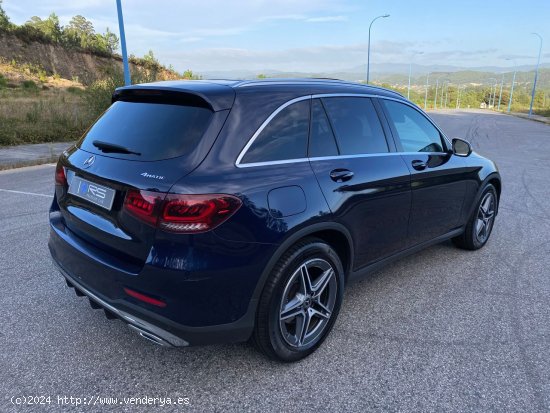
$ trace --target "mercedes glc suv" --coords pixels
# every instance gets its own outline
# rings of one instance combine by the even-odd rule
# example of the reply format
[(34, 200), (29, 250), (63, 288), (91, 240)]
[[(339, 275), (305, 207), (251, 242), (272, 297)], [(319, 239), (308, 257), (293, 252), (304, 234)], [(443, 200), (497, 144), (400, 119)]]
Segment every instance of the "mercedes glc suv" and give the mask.
[(494, 163), (472, 151), (467, 141), (456, 138), (451, 141), (423, 111), (397, 93), (380, 88), (333, 80), (274, 79), (258, 81), (172, 81), (121, 87), (114, 92), (111, 106), (76, 144), (61, 154), (55, 173), (55, 195), (49, 215), (51, 230), (48, 249), (67, 283), (79, 295), (88, 297), (93, 308), (103, 309), (108, 317), (121, 319), (142, 336), (160, 345), (181, 346), (252, 340), (268, 357), (291, 362), (311, 354), (327, 337), (337, 317), (346, 285), (389, 261), (450, 238), (461, 248), (476, 250), (488, 241), (498, 209), (502, 181)]

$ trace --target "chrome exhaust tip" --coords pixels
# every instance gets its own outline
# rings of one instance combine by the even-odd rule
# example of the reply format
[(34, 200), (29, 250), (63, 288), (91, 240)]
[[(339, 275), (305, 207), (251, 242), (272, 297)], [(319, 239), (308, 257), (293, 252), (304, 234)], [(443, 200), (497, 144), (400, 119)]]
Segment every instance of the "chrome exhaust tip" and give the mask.
[(131, 324), (128, 324), (129, 327), (135, 331), (143, 338), (156, 344), (160, 346), (167, 347), (173, 347), (170, 343), (163, 339), (149, 332), (142, 329)]

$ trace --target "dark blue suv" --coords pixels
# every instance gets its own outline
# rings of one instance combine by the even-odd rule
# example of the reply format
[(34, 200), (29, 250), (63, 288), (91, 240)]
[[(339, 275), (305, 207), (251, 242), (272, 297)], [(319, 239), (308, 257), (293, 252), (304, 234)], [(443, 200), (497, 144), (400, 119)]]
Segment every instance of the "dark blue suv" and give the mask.
[(335, 322), (347, 283), (395, 258), (450, 238), (460, 247), (477, 250), (488, 241), (497, 211), (502, 182), (494, 163), (472, 152), (469, 143), (459, 139), (449, 140), (420, 109), (393, 91), (351, 83), (323, 79), (297, 80), (276, 79), (260, 81), (173, 81), (122, 87), (114, 92), (112, 105), (75, 145), (62, 154), (56, 169), (55, 197), (50, 212), (50, 251), (68, 285), (111, 318), (120, 318), (142, 336), (158, 344), (176, 346), (251, 340), (271, 358), (292, 362), (308, 355), (322, 343)]

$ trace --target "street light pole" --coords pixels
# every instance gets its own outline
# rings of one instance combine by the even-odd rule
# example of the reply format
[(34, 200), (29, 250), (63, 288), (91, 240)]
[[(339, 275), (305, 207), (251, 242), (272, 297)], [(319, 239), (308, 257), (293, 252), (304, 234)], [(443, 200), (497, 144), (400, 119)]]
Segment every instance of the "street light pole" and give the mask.
[(513, 77), (512, 81), (510, 94), (508, 106), (507, 110), (508, 114), (511, 110), (511, 106), (513, 99), (513, 94), (515, 82), (515, 79), (517, 71), (517, 64), (515, 60), (511, 58), (507, 58), (506, 60), (513, 60), (514, 62), (514, 70)]
[(427, 98), (428, 94), (429, 80), (429, 74), (428, 72), (426, 79), (425, 99), (424, 105), (424, 109), (427, 110)]
[(496, 88), (496, 82), (499, 81), (495, 78), (489, 78), (488, 81), (494, 80), (495, 83), (490, 85), (490, 89), (489, 104), (489, 109), (490, 109), (492, 105), (494, 108), (493, 91), (494, 88), (496, 92), (495, 86)]
[(410, 99), (411, 78), (412, 68), (412, 61), (414, 56), (418, 54), (418, 55), (423, 54), (423, 52), (419, 52), (417, 53), (412, 55), (409, 65), (409, 71), (408, 82), (407, 99)]
[(437, 89), (439, 86), (439, 79), (438, 77), (435, 81), (435, 90), (434, 105), (434, 109), (437, 109)]
[(367, 66), (367, 84), (369, 84), (370, 74), (370, 53), (371, 33), (371, 29), (372, 25), (377, 19), (382, 18), (386, 18), (390, 16), (389, 14), (384, 14), (386, 15), (381, 15), (374, 18), (371, 22), (369, 26), (368, 41), (368, 45)]
[(444, 80), (442, 84), (441, 91), (440, 105), (440, 109), (443, 109), (444, 102), (444, 98), (445, 88), (448, 87), (448, 80)]
[(121, 0), (116, 0), (118, 17), (121, 48), (121, 50), (123, 61), (124, 77), (125, 85), (127, 86), (131, 84), (131, 81), (128, 61), (126, 45), (124, 26), (123, 17), (122, 11)]
[(499, 95), (498, 107), (498, 111), (500, 111), (501, 101), (502, 97), (502, 93), (504, 78), (504, 73), (502, 76)]
[(539, 37), (540, 42), (539, 49), (537, 64), (535, 71), (535, 76), (532, 91), (531, 101), (530, 105), (529, 116), (530, 118), (532, 115), (532, 110), (535, 96), (537, 79), (538, 77), (538, 73), (540, 62), (542, 47), (543, 39), (541, 35), (537, 33), (531, 33)]

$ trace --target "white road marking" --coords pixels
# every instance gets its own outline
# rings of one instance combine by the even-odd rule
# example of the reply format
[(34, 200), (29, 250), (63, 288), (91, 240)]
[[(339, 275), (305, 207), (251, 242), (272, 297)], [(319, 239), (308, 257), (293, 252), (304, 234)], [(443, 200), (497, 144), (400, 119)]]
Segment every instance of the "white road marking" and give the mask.
[(14, 190), (0, 189), (0, 192), (4, 192), (20, 194), (45, 197), (52, 198), (53, 198), (53, 195), (43, 194), (29, 192), (19, 191)]

